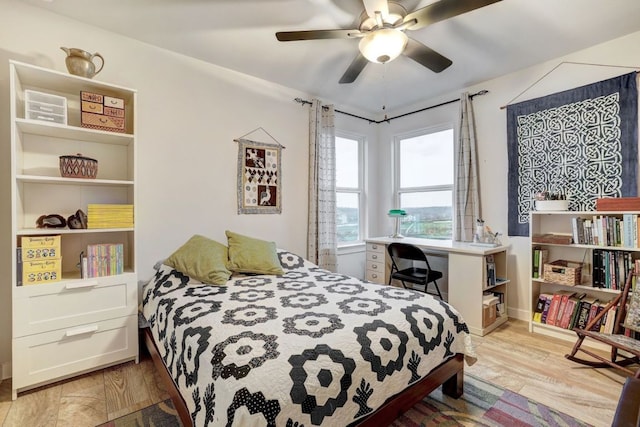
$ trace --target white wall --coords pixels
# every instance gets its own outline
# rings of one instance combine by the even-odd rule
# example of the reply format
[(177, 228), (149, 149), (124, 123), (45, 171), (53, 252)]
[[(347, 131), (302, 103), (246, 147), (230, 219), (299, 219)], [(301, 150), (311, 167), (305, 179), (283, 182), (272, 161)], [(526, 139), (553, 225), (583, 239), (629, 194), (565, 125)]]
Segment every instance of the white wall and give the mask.
[[(511, 245), (508, 266), (511, 281), (508, 304), (509, 315), (527, 320), (531, 303), (529, 299), (529, 240), (524, 237), (506, 237), (508, 206), (507, 202), (508, 172), (506, 124), (506, 110), (499, 108), (512, 101), (518, 102), (587, 84), (640, 69), (640, 31), (621, 38), (489, 81), (426, 102), (415, 109), (458, 98), (461, 92), (475, 93), (486, 88), (490, 93), (473, 99), (477, 133), (481, 194), (482, 217), (491, 228), (504, 234), (503, 243)], [(381, 125), (379, 146), (381, 151), (378, 160), (379, 175), (377, 185), (378, 193), (390, 195), (381, 198), (380, 204), (371, 207), (382, 213), (392, 208), (391, 187), (391, 171), (389, 161), (393, 135), (399, 134), (419, 128), (455, 121), (458, 113), (459, 104), (455, 103), (392, 121), (389, 125)], [(382, 217), (374, 226), (372, 232), (377, 235), (390, 234), (392, 224)], [(576, 62), (584, 64), (601, 64), (607, 66), (564, 64), (549, 72), (563, 62)], [(548, 73), (546, 77), (536, 84), (539, 79)]]
[[(138, 89), (137, 119), (138, 151), (137, 262), (140, 279), (149, 279), (155, 262), (166, 257), (196, 232), (225, 243), (225, 229), (277, 242), (278, 246), (300, 254), (306, 255), (306, 237), (308, 161), (308, 108), (293, 101), (295, 97), (310, 99), (308, 95), (166, 51), (11, 0), (0, 0), (0, 91), (3, 100), (0, 104), (0, 273), (0, 364), (6, 369), (11, 358), (11, 340), (10, 243), (10, 158), (8, 60), (12, 59), (65, 72), (64, 55), (59, 46), (82, 48), (88, 51), (101, 53), (105, 59), (105, 69), (94, 79)], [(237, 145), (233, 140), (261, 126), (287, 148), (282, 153), (282, 215), (237, 215), (236, 192)], [(354, 119), (340, 118), (340, 128), (371, 131)], [(256, 140), (270, 142), (268, 135), (259, 132), (249, 136)]]

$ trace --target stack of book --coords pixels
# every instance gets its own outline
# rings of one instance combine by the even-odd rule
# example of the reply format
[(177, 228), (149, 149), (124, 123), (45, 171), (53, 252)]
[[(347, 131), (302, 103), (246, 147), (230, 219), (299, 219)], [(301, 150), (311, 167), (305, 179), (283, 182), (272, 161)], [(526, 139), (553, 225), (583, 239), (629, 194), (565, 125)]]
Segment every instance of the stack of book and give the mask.
[[(603, 311), (609, 301), (600, 301), (594, 297), (588, 296), (584, 293), (578, 293), (570, 291), (558, 291), (554, 294), (548, 293), (541, 293), (535, 308), (533, 316), (533, 322), (550, 325), (564, 329), (568, 329), (579, 328), (584, 329), (590, 321)], [(590, 329), (597, 332), (610, 333), (613, 331), (616, 309), (616, 307), (613, 307)]]
[(119, 274), (122, 274), (124, 270), (124, 256), (122, 244), (107, 243), (101, 244), (88, 245), (86, 255), (81, 253), (81, 274), (83, 278), (101, 277)]
[(621, 218), (603, 215), (594, 215), (590, 218), (576, 217), (572, 218), (572, 233), (573, 243), (601, 246), (624, 247), (635, 248), (639, 247), (639, 241), (638, 214), (624, 213)]
[(134, 212), (133, 205), (127, 204), (88, 204), (88, 212), (87, 227), (90, 229), (115, 228), (132, 228), (134, 225)]

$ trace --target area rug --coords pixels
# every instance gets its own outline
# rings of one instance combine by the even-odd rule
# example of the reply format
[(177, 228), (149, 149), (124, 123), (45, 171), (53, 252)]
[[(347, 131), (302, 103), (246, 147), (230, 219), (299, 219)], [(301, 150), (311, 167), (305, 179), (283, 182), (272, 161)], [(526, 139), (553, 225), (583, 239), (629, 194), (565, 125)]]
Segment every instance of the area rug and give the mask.
[[(518, 394), (489, 383), (465, 373), (464, 386), (464, 394), (459, 400), (443, 395), (440, 388), (422, 401), (418, 403), (391, 424), (392, 427), (429, 427), (433, 426), (454, 427), (462, 426), (509, 427), (577, 426), (584, 427), (589, 425)], [(170, 399), (100, 425), (99, 427), (177, 427), (182, 426)]]

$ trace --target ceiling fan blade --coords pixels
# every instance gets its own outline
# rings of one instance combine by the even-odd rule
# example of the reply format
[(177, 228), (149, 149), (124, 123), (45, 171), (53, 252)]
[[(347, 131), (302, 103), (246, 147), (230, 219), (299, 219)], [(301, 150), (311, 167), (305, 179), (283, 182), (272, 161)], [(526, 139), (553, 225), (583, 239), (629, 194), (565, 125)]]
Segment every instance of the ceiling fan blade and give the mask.
[(359, 37), (362, 33), (356, 29), (347, 30), (341, 29), (336, 29), (334, 30), (315, 30), (293, 31), (288, 31), (276, 32), (276, 39), (283, 42), (288, 41), (311, 40), (320, 39), (331, 39), (344, 38)]
[(502, 0), (441, 0), (419, 9), (406, 15), (403, 22), (414, 20), (418, 21), (407, 29), (411, 30), (415, 30), (452, 17), (501, 1)]
[(354, 59), (345, 72), (338, 83), (345, 84), (354, 82), (357, 78), (361, 72), (369, 62), (361, 53), (358, 53), (358, 56)]
[(368, 16), (371, 18), (375, 19), (375, 13), (380, 12), (384, 20), (388, 17), (389, 13), (389, 8), (387, 0), (363, 0), (363, 3)]
[(410, 38), (409, 37), (407, 45), (402, 54), (437, 73), (442, 71), (452, 65), (452, 61), (435, 51), (421, 43)]

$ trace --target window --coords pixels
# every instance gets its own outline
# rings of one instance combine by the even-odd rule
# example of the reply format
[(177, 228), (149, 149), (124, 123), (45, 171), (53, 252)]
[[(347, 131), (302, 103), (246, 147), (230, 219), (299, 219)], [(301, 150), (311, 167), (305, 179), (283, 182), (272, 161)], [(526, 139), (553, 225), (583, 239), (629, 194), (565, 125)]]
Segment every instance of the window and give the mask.
[(401, 220), (400, 233), (405, 236), (438, 239), (452, 239), (453, 217), (454, 147), (454, 133), (452, 127), (448, 126), (425, 130), (395, 138), (395, 184), (396, 204), (408, 214)]
[(338, 246), (363, 240), (363, 197), (363, 168), (363, 138), (358, 138), (336, 135), (336, 209), (337, 213), (336, 224)]

